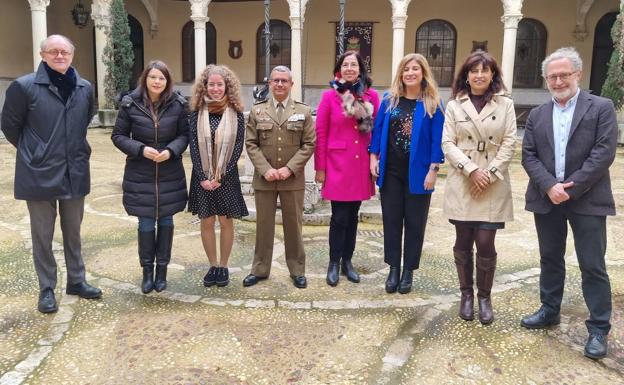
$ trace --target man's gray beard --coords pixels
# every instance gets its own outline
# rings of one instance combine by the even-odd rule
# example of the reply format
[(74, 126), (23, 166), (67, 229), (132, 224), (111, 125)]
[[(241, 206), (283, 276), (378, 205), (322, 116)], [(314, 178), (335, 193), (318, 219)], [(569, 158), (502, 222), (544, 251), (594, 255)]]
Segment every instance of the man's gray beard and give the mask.
[(568, 100), (573, 97), (576, 93), (578, 89), (578, 87), (574, 88), (576, 89), (569, 88), (565, 91), (559, 92), (550, 91), (555, 100), (559, 101), (564, 100)]

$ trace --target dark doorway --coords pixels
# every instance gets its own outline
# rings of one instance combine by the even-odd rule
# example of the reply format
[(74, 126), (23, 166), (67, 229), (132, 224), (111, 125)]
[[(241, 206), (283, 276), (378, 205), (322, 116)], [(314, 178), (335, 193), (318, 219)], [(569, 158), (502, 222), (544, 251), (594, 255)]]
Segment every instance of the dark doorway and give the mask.
[(618, 14), (617, 12), (612, 12), (604, 15), (598, 22), (595, 29), (592, 64), (590, 82), (590, 88), (593, 94), (601, 95), (602, 86), (607, 76), (608, 64), (613, 51), (613, 41), (611, 35), (611, 30)]
[(141, 24), (136, 18), (129, 14), (128, 15), (128, 21), (130, 29), (130, 40), (133, 46), (134, 60), (132, 68), (132, 73), (130, 81), (130, 89), (134, 89), (143, 70), (144, 66), (144, 54), (143, 31)]

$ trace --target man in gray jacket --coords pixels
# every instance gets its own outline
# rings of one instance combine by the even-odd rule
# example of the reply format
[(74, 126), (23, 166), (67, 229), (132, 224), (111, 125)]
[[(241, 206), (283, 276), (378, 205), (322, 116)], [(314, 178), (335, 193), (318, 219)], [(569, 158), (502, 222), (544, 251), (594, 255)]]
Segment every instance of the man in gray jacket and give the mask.
[(527, 328), (536, 329), (560, 324), (559, 312), (564, 289), (566, 241), (569, 223), (573, 234), (576, 254), (581, 272), (583, 295), (590, 314), (586, 324), (589, 334), (584, 353), (588, 358), (599, 359), (607, 355), (607, 336), (610, 330), (610, 317), (612, 308), (610, 283), (605, 264), (606, 241), (606, 216), (615, 214), (615, 206), (611, 186), (609, 168), (615, 157), (617, 141), (617, 127), (616, 114), (612, 102), (608, 99), (593, 95), (579, 88), (583, 61), (573, 48), (561, 48), (546, 58), (542, 66), (542, 71), (553, 100), (533, 109), (529, 115), (523, 142), (522, 163), (530, 179), (526, 194), (526, 209), (534, 213), (540, 253), (540, 297), (542, 305), (537, 312), (522, 319), (521, 325)]
[(86, 139), (87, 128), (95, 110), (92, 86), (89, 82), (81, 78), (71, 65), (75, 47), (69, 39), (60, 35), (51, 35), (42, 42), (40, 52), (42, 60), (36, 72), (18, 78), (7, 89), (1, 124), (1, 128), (7, 140), (17, 148), (14, 187), (15, 199), (26, 200), (30, 217), (34, 264), (38, 277), (40, 290), (38, 310), (43, 313), (52, 313), (58, 309), (54, 293), (57, 280), (57, 266), (52, 250), (52, 244), (56, 217), (58, 210), (63, 238), (63, 245), (68, 275), (66, 293), (90, 299), (101, 297), (101, 290), (87, 284), (85, 278), (85, 269), (81, 252), (80, 228), (84, 210), (84, 198), (90, 191), (89, 159), (91, 151)]

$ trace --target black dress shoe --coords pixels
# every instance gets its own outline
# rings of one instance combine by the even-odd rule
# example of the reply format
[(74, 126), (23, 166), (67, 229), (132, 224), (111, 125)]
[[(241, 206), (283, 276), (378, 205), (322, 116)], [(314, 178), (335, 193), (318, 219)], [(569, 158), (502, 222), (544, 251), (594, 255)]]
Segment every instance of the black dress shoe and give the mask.
[(406, 294), (410, 292), (412, 288), (413, 275), (413, 271), (410, 269), (405, 269), (404, 267), (403, 271), (399, 285), (398, 292), (401, 294)]
[(216, 283), (218, 287), (224, 287), (228, 285), (229, 283), (229, 269), (226, 267), (219, 267), (218, 269), (217, 267), (216, 279)]
[(596, 360), (603, 358), (607, 355), (608, 347), (608, 336), (604, 334), (595, 332), (589, 335), (587, 342), (584, 349), (584, 355), (589, 358)]
[(399, 284), (400, 274), (400, 267), (394, 267), (390, 266), (388, 276), (385, 285), (385, 289), (387, 293), (395, 293), (397, 290)]
[(267, 279), (267, 277), (262, 277), (256, 276), (252, 274), (249, 274), (248, 276), (244, 278), (243, 282), (243, 286), (247, 287), (252, 286), (258, 283), (259, 281)]
[(346, 275), (348, 280), (354, 283), (359, 283), (360, 281), (360, 277), (359, 275), (353, 266), (351, 260), (344, 260), (343, 258), (341, 266), (342, 267), (341, 271), (343, 275)]
[(215, 266), (211, 266), (206, 274), (203, 279), (203, 285), (206, 287), (210, 287), (216, 284), (217, 267)]
[(549, 313), (543, 306), (540, 309), (531, 315), (524, 317), (521, 321), (521, 326), (530, 329), (541, 329), (550, 326), (558, 325), (560, 322), (560, 314), (555, 314)]
[(57, 312), (58, 308), (57, 304), (53, 290), (48, 288), (41, 291), (39, 295), (38, 306), (38, 311), (42, 313), (52, 313)]
[(78, 284), (68, 285), (66, 289), (66, 294), (73, 295), (77, 295), (82, 298), (89, 299), (96, 299), (102, 297), (102, 292), (100, 289), (90, 285), (84, 281)]
[(302, 275), (303, 276), (291, 276), (294, 286), (298, 288), (306, 288), (307, 286), (307, 282), (306, 277)]
[(326, 279), (327, 284), (331, 286), (335, 286), (338, 284), (339, 280), (339, 273), (340, 267), (338, 262), (336, 262), (330, 261), (328, 267)]

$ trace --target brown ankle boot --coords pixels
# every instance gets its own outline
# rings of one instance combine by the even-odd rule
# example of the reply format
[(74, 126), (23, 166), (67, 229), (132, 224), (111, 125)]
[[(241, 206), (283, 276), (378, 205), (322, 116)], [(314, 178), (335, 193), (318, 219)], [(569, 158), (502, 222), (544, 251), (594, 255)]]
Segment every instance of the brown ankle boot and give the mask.
[(459, 308), (459, 317), (465, 320), (470, 321), (474, 319), (474, 309), (473, 272), (473, 254), (472, 250), (468, 251), (454, 249), (454, 255), (460, 286), (461, 296), (461, 300)]
[(493, 283), (496, 266), (497, 255), (484, 256), (477, 254), (476, 264), (477, 270), (476, 277), (478, 292), (477, 292), (479, 307), (479, 319), (482, 324), (490, 324), (494, 319), (493, 309), (490, 296)]

